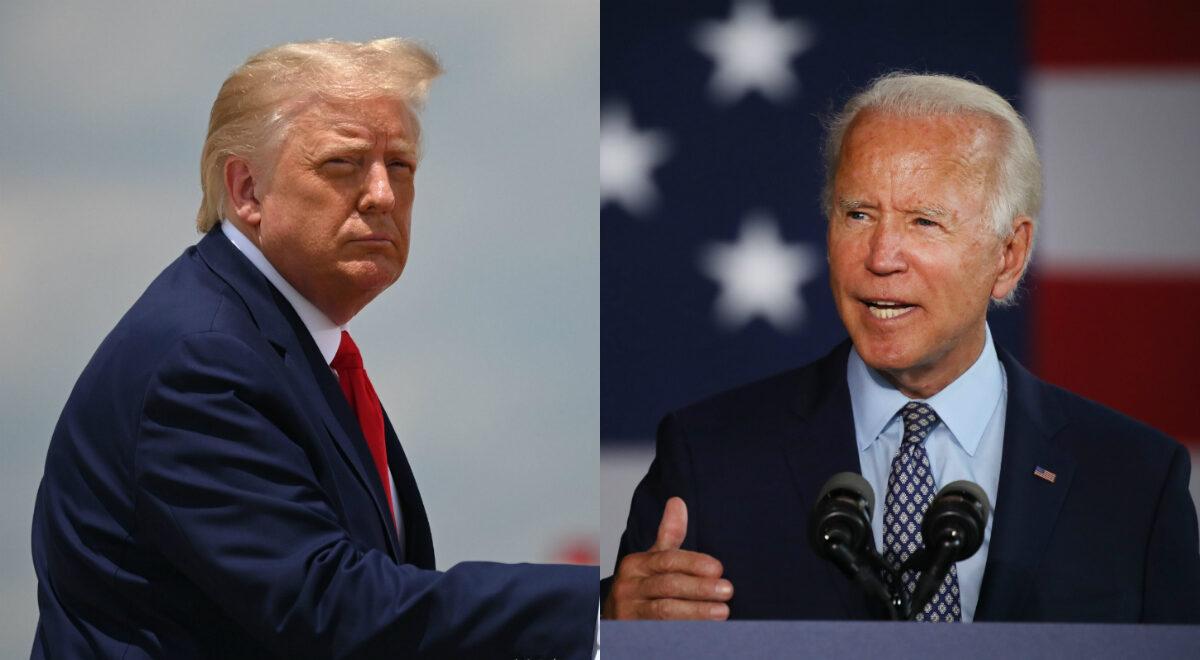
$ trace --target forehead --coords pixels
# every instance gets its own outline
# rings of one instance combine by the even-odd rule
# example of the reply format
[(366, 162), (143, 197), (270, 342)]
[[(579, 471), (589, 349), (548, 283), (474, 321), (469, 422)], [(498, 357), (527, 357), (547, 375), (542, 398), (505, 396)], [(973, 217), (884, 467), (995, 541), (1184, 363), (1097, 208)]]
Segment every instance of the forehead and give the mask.
[(411, 145), (415, 131), (415, 119), (403, 101), (393, 98), (382, 97), (362, 100), (313, 100), (298, 110), (291, 124), (289, 139), (312, 145), (312, 143), (365, 140), (373, 143), (379, 140), (401, 142)]
[(970, 114), (938, 115), (923, 117), (907, 117), (870, 110), (860, 114), (851, 125), (843, 142), (837, 174), (838, 183), (850, 183), (881, 176), (894, 180), (898, 177), (950, 179), (963, 182), (984, 182), (992, 175), (998, 143), (998, 123), (991, 118)]

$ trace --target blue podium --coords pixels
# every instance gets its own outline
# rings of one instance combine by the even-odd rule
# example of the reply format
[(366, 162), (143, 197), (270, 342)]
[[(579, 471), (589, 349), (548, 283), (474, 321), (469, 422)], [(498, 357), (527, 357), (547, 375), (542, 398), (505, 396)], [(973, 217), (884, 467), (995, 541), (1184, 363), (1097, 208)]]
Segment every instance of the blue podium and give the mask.
[(948, 660), (1027, 659), (1067, 660), (1072, 658), (1157, 660), (1174, 659), (1200, 660), (1200, 626), (1144, 625), (975, 623), (962, 625), (882, 622), (735, 621), (731, 622), (632, 622), (602, 621), (601, 626), (601, 660), (673, 660), (785, 658), (868, 659), (902, 660), (912, 658)]

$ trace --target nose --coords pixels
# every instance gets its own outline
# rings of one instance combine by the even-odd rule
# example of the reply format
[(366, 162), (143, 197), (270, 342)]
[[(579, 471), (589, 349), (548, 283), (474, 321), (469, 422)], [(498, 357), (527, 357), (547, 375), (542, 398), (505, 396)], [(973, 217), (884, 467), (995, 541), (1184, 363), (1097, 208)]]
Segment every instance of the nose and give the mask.
[(904, 253), (904, 242), (903, 231), (900, 223), (889, 219), (885, 219), (875, 224), (868, 238), (869, 242), (865, 265), (868, 270), (874, 274), (881, 276), (902, 272), (908, 268)]
[(388, 173), (386, 163), (380, 161), (371, 164), (367, 171), (359, 201), (358, 207), (359, 213), (390, 213), (395, 205), (395, 196)]

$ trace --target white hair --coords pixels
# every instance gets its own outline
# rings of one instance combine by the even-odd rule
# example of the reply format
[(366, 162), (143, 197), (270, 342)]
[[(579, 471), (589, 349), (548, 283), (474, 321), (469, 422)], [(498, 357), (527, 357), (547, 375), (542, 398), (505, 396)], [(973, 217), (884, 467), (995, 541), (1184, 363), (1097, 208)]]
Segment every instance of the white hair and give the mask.
[[(1024, 215), (1034, 220), (1030, 243), (1031, 254), (1037, 226), (1036, 218), (1042, 204), (1042, 169), (1033, 139), (1024, 121), (1008, 101), (986, 86), (950, 75), (893, 72), (876, 79), (867, 88), (851, 97), (828, 123), (824, 148), (825, 176), (821, 199), (824, 212), (831, 217), (833, 212), (833, 186), (846, 133), (860, 112), (868, 109), (905, 117), (928, 117), (940, 115), (980, 115), (994, 119), (999, 128), (1002, 145), (996, 157), (997, 173), (995, 188), (985, 206), (994, 233), (1003, 240), (1012, 235), (1014, 218)], [(1002, 305), (1012, 304), (1017, 287), (1006, 298), (996, 302)]]
[(415, 114), (426, 97), (430, 81), (442, 72), (435, 56), (413, 41), (399, 38), (385, 38), (366, 42), (325, 40), (284, 44), (267, 49), (252, 56), (225, 80), (212, 107), (208, 132), (201, 155), (201, 182), (203, 197), (196, 221), (199, 232), (209, 232), (225, 214), (224, 166), (229, 157), (237, 156), (265, 165), (272, 163), (276, 149), (282, 142), (293, 119), (306, 102), (314, 98), (348, 100), (388, 97), (400, 99), (412, 115), (415, 141), (419, 144), (419, 126)]

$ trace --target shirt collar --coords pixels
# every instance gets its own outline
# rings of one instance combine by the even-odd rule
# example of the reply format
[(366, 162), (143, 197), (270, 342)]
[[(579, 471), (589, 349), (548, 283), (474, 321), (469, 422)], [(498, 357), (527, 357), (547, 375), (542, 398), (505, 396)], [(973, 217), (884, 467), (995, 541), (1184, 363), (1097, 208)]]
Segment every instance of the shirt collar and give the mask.
[[(940, 417), (955, 440), (969, 455), (974, 455), (1004, 387), (1001, 368), (989, 328), (985, 325), (985, 344), (980, 355), (972, 366), (949, 385), (927, 400)], [(858, 449), (864, 452), (887, 427), (900, 409), (909, 399), (874, 370), (868, 367), (852, 346), (848, 359), (847, 374)]]
[(256, 245), (228, 220), (222, 220), (221, 229), (231, 242), (268, 280), (281, 293), (296, 312), (308, 331), (327, 364), (332, 362), (340, 345), (341, 333), (346, 327), (336, 325), (322, 312), (295, 289), (275, 268)]

